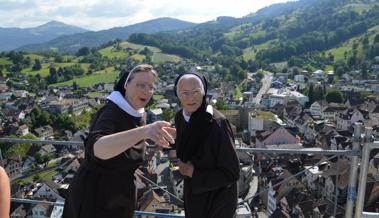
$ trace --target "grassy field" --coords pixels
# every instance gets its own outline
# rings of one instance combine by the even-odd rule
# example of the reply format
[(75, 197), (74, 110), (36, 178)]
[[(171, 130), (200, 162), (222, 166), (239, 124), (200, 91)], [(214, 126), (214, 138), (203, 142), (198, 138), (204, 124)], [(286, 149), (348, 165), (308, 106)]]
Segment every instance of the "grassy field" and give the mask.
[(25, 57), (23, 58), (29, 57), (32, 61), (33, 64), (34, 62), (34, 60), (37, 59), (41, 60), (43, 57), (43, 56), (36, 54), (28, 54), (23, 56)]
[[(38, 175), (40, 176), (43, 181), (46, 181), (51, 180), (54, 175), (58, 173), (56, 170), (51, 170), (37, 174)], [(24, 183), (32, 182), (33, 181), (33, 177), (36, 176), (36, 175), (32, 175), (34, 176), (31, 176), (21, 180), (20, 181)]]
[[(34, 71), (33, 72), (32, 67), (27, 68), (22, 70), (21, 72), (27, 75), (31, 75), (34, 76), (38, 74), (39, 74), (43, 77), (47, 77), (49, 73), (50, 64), (42, 64), (42, 69), (38, 71)], [(76, 64), (78, 64), (74, 62), (69, 62), (71, 63), (55, 63), (53, 64), (56, 69), (57, 69), (60, 67), (65, 67), (72, 66)], [(85, 71), (88, 71), (89, 65), (90, 64), (80, 64), (83, 69), (85, 69)]]
[(138, 53), (141, 51), (145, 48), (147, 48), (151, 51), (153, 52), (152, 61), (154, 63), (159, 64), (157, 63), (162, 63), (166, 61), (178, 62), (182, 59), (179, 56), (162, 53), (161, 50), (155, 47), (148, 46), (136, 44), (125, 41), (120, 43), (120, 47), (124, 49), (128, 48), (134, 51), (134, 53), (130, 54), (129, 52), (121, 51), (114, 51), (112, 50), (113, 46), (110, 46), (100, 50), (99, 52), (104, 56), (111, 58), (122, 59), (130, 58), (141, 62), (145, 60), (145, 56)]
[(163, 63), (167, 61), (175, 62), (176, 63), (180, 61), (182, 59), (179, 56), (166, 54), (159, 52), (155, 52), (152, 58), (152, 61), (155, 63)]
[(42, 66), (41, 70), (35, 71), (32, 70), (32, 67), (27, 68), (22, 70), (21, 73), (28, 75), (30, 75), (34, 76), (38, 74), (43, 77), (47, 77), (49, 73), (49, 68), (50, 64), (42, 64)]
[(260, 50), (266, 49), (273, 43), (275, 43), (275, 40), (271, 40), (261, 44), (255, 45), (253, 47), (249, 47), (243, 50), (243, 55), (242, 55), (245, 61), (251, 60), (255, 60), (256, 56), (256, 53)]
[(13, 63), (9, 60), (5, 58), (0, 58), (0, 65), (8, 65)]
[[(335, 62), (336, 61), (341, 60), (345, 58), (345, 52), (347, 53), (347, 57), (351, 56), (352, 54), (352, 49), (354, 42), (358, 43), (357, 52), (358, 50), (358, 57), (362, 58), (364, 54), (363, 46), (361, 42), (365, 34), (363, 34), (356, 37), (352, 38), (347, 41), (343, 43), (338, 47), (330, 49), (325, 52), (326, 54), (330, 53), (335, 56), (334, 57)], [(369, 38), (368, 36), (370, 46), (373, 42), (375, 35), (379, 33), (379, 25), (376, 26), (368, 30)]]
[(128, 58), (128, 53), (127, 53), (123, 51), (112, 51), (112, 46), (111, 46), (104, 48), (99, 51), (102, 55), (110, 58), (125, 59), (127, 56)]
[(75, 78), (71, 80), (59, 83), (54, 84), (52, 85), (53, 87), (62, 86), (71, 86), (75, 80), (80, 87), (90, 87), (96, 84), (101, 83), (113, 83), (117, 78), (120, 72), (116, 71), (115, 71), (113, 67), (110, 67), (102, 71), (95, 72), (94, 74), (87, 76)]
[(90, 97), (88, 98), (93, 98), (102, 96), (107, 95), (106, 93), (102, 92), (91, 92), (93, 93), (88, 93), (86, 96)]

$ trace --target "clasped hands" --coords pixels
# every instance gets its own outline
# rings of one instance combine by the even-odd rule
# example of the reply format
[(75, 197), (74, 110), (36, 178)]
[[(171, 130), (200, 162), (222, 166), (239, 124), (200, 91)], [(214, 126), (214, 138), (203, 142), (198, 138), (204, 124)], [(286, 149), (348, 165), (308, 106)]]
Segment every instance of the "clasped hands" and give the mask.
[(194, 165), (189, 161), (185, 162), (179, 161), (178, 165), (179, 167), (179, 171), (183, 176), (187, 176), (191, 178), (192, 178), (192, 177), (194, 170)]

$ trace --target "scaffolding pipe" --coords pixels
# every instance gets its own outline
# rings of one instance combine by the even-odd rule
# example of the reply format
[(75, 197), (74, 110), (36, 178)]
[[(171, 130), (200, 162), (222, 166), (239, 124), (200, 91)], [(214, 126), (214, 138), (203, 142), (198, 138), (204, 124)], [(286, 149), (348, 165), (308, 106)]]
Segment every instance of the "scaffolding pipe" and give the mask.
[[(358, 171), (358, 156), (353, 156), (351, 161), (349, 179), (348, 187), (347, 200), (345, 214), (345, 218), (349, 218), (353, 217), (353, 207), (356, 197), (356, 187)], [(362, 124), (360, 123), (355, 123), (354, 130), (354, 132), (352, 142), (352, 149), (357, 152), (360, 151), (360, 141), (362, 128)]]
[(366, 188), (367, 180), (367, 176), (369, 160), (370, 156), (371, 146), (372, 131), (372, 127), (366, 127), (365, 130), (365, 134), (363, 147), (361, 164), (360, 165), (361, 169), (360, 171), (359, 182), (357, 198), (355, 214), (355, 218), (361, 218), (363, 210), (365, 197)]

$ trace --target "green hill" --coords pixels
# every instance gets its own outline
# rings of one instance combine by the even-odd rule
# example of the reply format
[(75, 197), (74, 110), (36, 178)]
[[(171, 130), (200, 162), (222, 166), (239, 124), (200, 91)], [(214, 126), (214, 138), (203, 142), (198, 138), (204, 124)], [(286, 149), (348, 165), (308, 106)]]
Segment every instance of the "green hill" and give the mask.
[[(287, 61), (292, 57), (302, 59), (304, 63), (315, 58), (311, 56), (320, 56), (316, 53), (331, 53), (336, 56), (336, 60), (341, 58), (341, 47), (352, 47), (348, 44), (357, 37), (363, 36), (379, 24), (379, 2), (374, 0), (301, 0), (288, 3), (272, 5), (248, 16), (241, 18), (222, 17), (212, 22), (201, 24), (189, 30), (172, 33), (142, 34), (134, 34), (129, 37), (129, 41), (157, 47), (166, 53), (177, 54), (184, 57), (198, 59), (202, 57), (213, 57), (215, 61), (226, 67), (231, 63), (228, 59), (238, 62), (241, 68), (246, 68), (246, 64), (240, 58), (246, 61), (252, 60), (261, 65), (265, 65), (276, 62)], [(370, 40), (369, 49), (375, 47)], [(371, 53), (365, 58), (370, 58), (374, 55), (379, 55)], [(329, 64), (330, 60), (325, 59), (323, 64)]]

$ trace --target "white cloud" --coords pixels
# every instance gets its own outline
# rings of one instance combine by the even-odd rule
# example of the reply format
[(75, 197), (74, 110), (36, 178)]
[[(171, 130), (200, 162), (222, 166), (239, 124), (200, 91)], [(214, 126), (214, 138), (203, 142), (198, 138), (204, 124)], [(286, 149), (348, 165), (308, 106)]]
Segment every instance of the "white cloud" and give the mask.
[(101, 0), (0, 0), (0, 27), (33, 27), (47, 22), (52, 20), (56, 20), (70, 24), (93, 30), (107, 29), (116, 26), (125, 26), (155, 18), (162, 17), (170, 17), (198, 23), (213, 20), (219, 16), (228, 16), (241, 17), (271, 4), (289, 1), (290, 0), (268, 0), (264, 1), (258, 0), (184, 0), (109, 0), (105, 1)]

